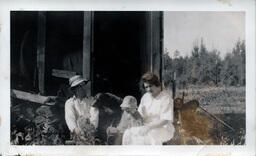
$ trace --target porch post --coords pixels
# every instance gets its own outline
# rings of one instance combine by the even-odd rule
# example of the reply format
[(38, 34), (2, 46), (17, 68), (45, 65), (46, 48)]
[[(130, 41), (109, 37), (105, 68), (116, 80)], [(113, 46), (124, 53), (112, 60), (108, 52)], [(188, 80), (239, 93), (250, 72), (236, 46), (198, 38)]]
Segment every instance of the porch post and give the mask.
[(92, 72), (91, 61), (92, 43), (92, 27), (93, 21), (92, 23), (93, 17), (93, 13), (88, 11), (85, 11), (83, 15), (84, 16), (83, 21), (84, 22), (83, 25), (83, 77), (89, 80), (89, 81), (87, 84), (87, 96), (91, 96), (92, 94)]
[(45, 95), (45, 53), (46, 35), (46, 12), (42, 11), (38, 12), (38, 23), (37, 40), (37, 62), (38, 76), (38, 80), (39, 92), (41, 95)]
[(163, 17), (162, 12), (156, 11), (152, 11), (154, 12), (149, 12), (147, 16), (147, 33), (146, 38), (147, 36), (146, 43), (147, 41), (146, 52), (147, 52), (149, 56), (147, 56), (149, 60), (149, 65), (148, 69), (152, 72), (158, 75), (160, 78), (161, 80), (162, 74), (162, 63), (163, 43), (163, 22), (162, 24)]

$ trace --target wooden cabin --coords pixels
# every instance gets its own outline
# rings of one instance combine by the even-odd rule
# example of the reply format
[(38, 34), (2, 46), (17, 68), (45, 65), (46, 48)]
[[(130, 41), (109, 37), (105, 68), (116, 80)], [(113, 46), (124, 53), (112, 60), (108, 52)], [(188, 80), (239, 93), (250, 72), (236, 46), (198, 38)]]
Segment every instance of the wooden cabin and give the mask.
[(45, 96), (55, 96), (60, 87), (64, 85), (68, 85), (68, 78), (73, 75), (80, 74), (85, 78), (90, 80), (87, 86), (89, 95), (94, 95), (99, 92), (110, 92), (122, 97), (126, 95), (132, 95), (140, 99), (139, 80), (143, 73), (150, 71), (158, 74), (161, 79), (163, 44), (163, 16), (162, 12), (154, 11), (139, 11), (137, 12), (131, 11), (51, 11), (11, 11), (11, 88), (27, 92), (38, 94)]

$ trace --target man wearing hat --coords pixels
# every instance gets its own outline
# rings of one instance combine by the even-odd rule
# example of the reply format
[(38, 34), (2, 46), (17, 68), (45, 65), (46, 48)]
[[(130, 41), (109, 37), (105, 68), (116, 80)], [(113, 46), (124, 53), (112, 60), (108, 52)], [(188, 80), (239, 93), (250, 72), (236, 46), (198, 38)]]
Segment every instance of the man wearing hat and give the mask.
[(79, 118), (83, 117), (89, 119), (90, 123), (96, 128), (98, 127), (99, 114), (99, 110), (96, 108), (91, 106), (93, 101), (93, 99), (87, 98), (86, 87), (88, 80), (83, 78), (79, 75), (75, 75), (69, 79), (70, 88), (74, 95), (74, 96), (67, 100), (65, 104), (65, 117), (66, 123), (70, 131), (70, 132), (74, 133), (79, 134), (80, 130), (77, 122)]
[(123, 111), (123, 112), (119, 125), (116, 127), (109, 127), (107, 130), (107, 132), (108, 136), (112, 136), (116, 139), (114, 139), (114, 144), (117, 145), (121, 145), (122, 141), (122, 137), (125, 130), (132, 127), (142, 126), (143, 122), (143, 120), (141, 116), (137, 110), (137, 101), (135, 97), (131, 96), (126, 96), (123, 100), (122, 104), (120, 106)]

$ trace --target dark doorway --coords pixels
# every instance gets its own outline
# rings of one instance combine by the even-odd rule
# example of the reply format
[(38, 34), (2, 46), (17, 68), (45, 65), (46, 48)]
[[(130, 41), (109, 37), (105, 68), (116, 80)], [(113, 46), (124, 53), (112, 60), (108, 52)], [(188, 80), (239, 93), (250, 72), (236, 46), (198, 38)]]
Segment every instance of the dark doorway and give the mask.
[(56, 95), (59, 89), (63, 87), (63, 83), (64, 84), (68, 85), (68, 79), (59, 77), (52, 76), (52, 71), (53, 69), (69, 71), (75, 72), (77, 74), (82, 75), (82, 67), (83, 61), (82, 63), (83, 29), (83, 12), (79, 11), (51, 11), (47, 12), (46, 25), (46, 56), (46, 74), (45, 76), (46, 80), (45, 85), (46, 83), (46, 90), (48, 95)]
[(94, 42), (93, 48), (94, 46), (93, 57), (93, 93), (102, 92), (110, 92), (121, 97), (128, 95), (136, 96), (136, 98), (140, 98), (139, 82), (141, 74), (141, 39), (145, 33), (144, 29), (145, 27), (145, 12), (94, 12)]
[(11, 25), (10, 29), (11, 37), (11, 74), (11, 88), (30, 92), (38, 92), (38, 88), (36, 76), (36, 66), (37, 58), (36, 53), (37, 33), (37, 18), (38, 12), (32, 11), (11, 11)]

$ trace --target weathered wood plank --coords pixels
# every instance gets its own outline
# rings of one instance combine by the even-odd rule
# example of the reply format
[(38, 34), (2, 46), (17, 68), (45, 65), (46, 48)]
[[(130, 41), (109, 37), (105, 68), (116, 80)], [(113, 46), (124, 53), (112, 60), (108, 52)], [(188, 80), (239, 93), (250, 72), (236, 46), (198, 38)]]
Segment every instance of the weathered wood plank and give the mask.
[(93, 77), (94, 73), (93, 64), (92, 66), (93, 62), (93, 56), (92, 58), (94, 51), (94, 12), (91, 12), (91, 60), (90, 58), (91, 62), (91, 70), (90, 75), (91, 77), (90, 82), (90, 86), (91, 94), (93, 97), (96, 93), (95, 94), (93, 88), (94, 81)]
[(160, 22), (160, 80), (163, 81), (163, 76), (164, 66), (163, 66), (164, 64), (163, 59), (164, 61), (163, 57), (164, 51), (164, 14), (161, 10), (160, 15), (160, 20), (159, 18)]
[[(38, 94), (34, 94), (18, 90), (12, 89), (11, 92), (11, 97), (23, 100), (32, 102), (42, 104), (46, 104), (50, 105), (51, 104), (55, 104), (53, 103), (49, 103), (49, 97), (45, 96), (42, 96)], [(54, 98), (52, 95), (51, 98)]]
[(144, 63), (143, 61), (144, 66), (142, 71), (144, 72), (148, 72), (148, 71), (152, 72), (156, 74), (161, 78), (162, 58), (162, 54), (163, 48), (162, 44), (163, 39), (162, 24), (162, 19), (163, 17), (161, 12), (157, 11), (152, 11), (154, 12), (147, 12), (146, 15), (146, 30), (145, 39), (146, 45), (145, 43), (146, 50), (142, 53), (144, 54), (143, 59)]
[(89, 80), (90, 80), (87, 84), (87, 92), (88, 96), (91, 96), (92, 92), (91, 73), (91, 60), (92, 42), (92, 12), (86, 11), (84, 13), (84, 18), (83, 35), (83, 77)]
[(68, 78), (69, 79), (71, 77), (76, 75), (76, 72), (64, 70), (52, 69), (52, 76), (58, 77), (61, 78)]
[(141, 50), (141, 57), (143, 61), (142, 62), (141, 69), (142, 75), (147, 72), (151, 72), (152, 70), (152, 59), (151, 55), (152, 47), (152, 21), (152, 12), (147, 12), (146, 11), (144, 20), (145, 25), (143, 25), (144, 29), (143, 28), (143, 33), (141, 34), (142, 38), (141, 37), (142, 43), (140, 48)]
[(37, 46), (37, 61), (38, 77), (39, 93), (43, 95), (45, 94), (45, 52), (46, 34), (46, 12), (44, 12), (40, 11), (38, 14), (38, 23)]
[(154, 11), (156, 12), (152, 12), (152, 16), (151, 20), (152, 26), (152, 32), (151, 30), (152, 36), (152, 43), (151, 41), (152, 47), (151, 53), (152, 63), (152, 72), (156, 74), (161, 78), (161, 74), (162, 56), (162, 52), (161, 39), (162, 41), (161, 34), (162, 33), (161, 30), (162, 26), (161, 25), (161, 12), (157, 11), (158, 12)]

